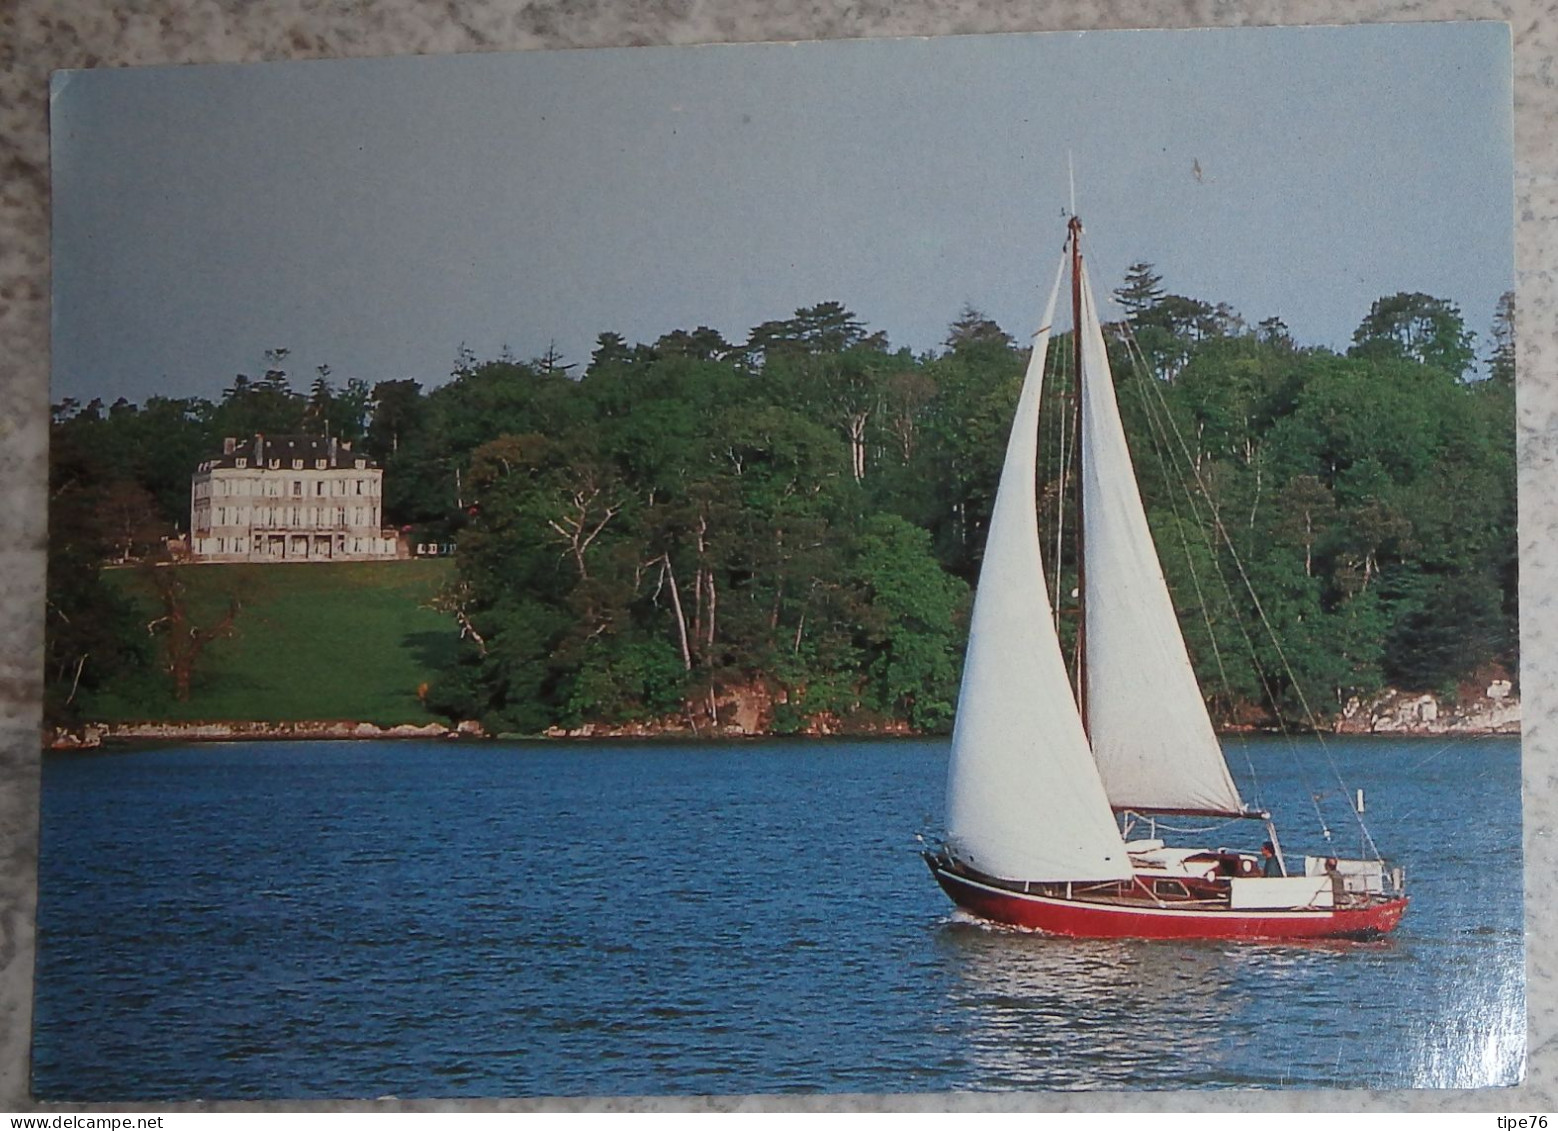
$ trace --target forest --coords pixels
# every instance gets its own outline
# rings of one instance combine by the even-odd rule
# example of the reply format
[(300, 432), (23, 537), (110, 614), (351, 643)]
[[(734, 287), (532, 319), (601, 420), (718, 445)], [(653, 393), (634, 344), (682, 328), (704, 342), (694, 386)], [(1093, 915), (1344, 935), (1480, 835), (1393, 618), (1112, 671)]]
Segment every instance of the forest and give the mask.
[[(823, 302), (753, 328), (740, 344), (705, 326), (670, 331), (648, 345), (603, 332), (588, 360), (479, 358), (462, 347), (447, 379), (338, 380), (323, 366), (306, 389), (294, 388), (286, 350), (270, 351), (261, 376), (237, 376), (218, 397), (56, 404), (52, 432), (46, 705), (53, 721), (70, 720), (80, 692), (121, 664), (170, 665), (171, 651), (229, 631), (243, 594), (223, 624), (191, 624), (169, 582), (150, 611), (103, 581), (106, 567), (156, 559), (165, 539), (188, 524), (189, 474), (229, 436), (309, 432), (349, 439), (385, 467), (385, 518), (418, 541), (457, 542), (456, 573), (434, 602), (461, 636), (458, 652), (424, 691), (432, 710), (506, 733), (672, 718), (712, 725), (731, 698), (760, 698), (771, 729), (949, 730), (984, 532), (1028, 351), (980, 312), (965, 308), (935, 351), (896, 349), (840, 302)], [(1218, 723), (1320, 725), (1349, 701), (1388, 686), (1455, 696), (1518, 668), (1513, 295), (1499, 301), (1483, 352), (1454, 304), (1416, 292), (1381, 297), (1363, 317), (1346, 352), (1299, 344), (1280, 318), (1249, 325), (1234, 309), (1171, 293), (1151, 264), (1135, 264), (1115, 294), (1127, 316), (1108, 328), (1116, 388), (1159, 551), (1203, 689)], [(1051, 349), (1039, 498), (1063, 641), (1075, 633), (1073, 497), (1066, 474), (1073, 404), (1065, 333)]]

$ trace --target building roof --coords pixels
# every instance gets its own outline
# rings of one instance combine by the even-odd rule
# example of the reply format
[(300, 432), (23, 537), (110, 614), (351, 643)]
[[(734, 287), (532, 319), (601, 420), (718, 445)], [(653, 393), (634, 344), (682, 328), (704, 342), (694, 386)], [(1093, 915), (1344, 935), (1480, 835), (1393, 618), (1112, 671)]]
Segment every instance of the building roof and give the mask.
[(365, 468), (378, 468), (378, 463), (362, 452), (353, 450), (350, 442), (333, 437), (301, 435), (256, 436), (240, 438), (224, 437), (222, 453), (201, 462), (200, 470), (238, 467), (241, 459), (245, 468), (293, 470), (295, 461), (301, 461), (301, 469), (318, 469), (322, 460), (325, 469), (355, 469), (361, 459)]

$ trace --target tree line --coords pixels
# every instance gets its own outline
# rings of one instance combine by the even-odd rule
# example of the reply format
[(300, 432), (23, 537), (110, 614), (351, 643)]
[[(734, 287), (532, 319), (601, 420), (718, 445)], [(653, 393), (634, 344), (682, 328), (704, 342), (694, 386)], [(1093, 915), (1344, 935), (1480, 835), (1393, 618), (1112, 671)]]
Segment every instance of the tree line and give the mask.
[[(154, 646), (96, 572), (103, 562), (143, 557), (187, 518), (189, 474), (227, 435), (325, 431), (356, 443), (385, 466), (385, 518), (425, 541), (458, 541), (457, 576), (438, 601), (462, 632), (461, 656), (427, 690), (431, 707), (505, 732), (677, 716), (713, 725), (734, 696), (760, 699), (778, 732), (828, 717), (841, 726), (947, 729), (954, 713), (967, 612), (1027, 351), (991, 319), (965, 308), (936, 351), (896, 349), (839, 302), (825, 302), (755, 327), (737, 344), (705, 325), (640, 344), (603, 332), (586, 365), (459, 353), (448, 380), (430, 389), (414, 379), (337, 384), (323, 367), (306, 391), (294, 390), (283, 350), (271, 351), (261, 376), (236, 378), (220, 397), (55, 406), (48, 674), (50, 711), (60, 717), (112, 655)], [(1135, 264), (1116, 294), (1127, 316), (1108, 329), (1117, 389), (1149, 515), (1201, 682), (1221, 722), (1325, 716), (1385, 685), (1444, 691), (1515, 667), (1517, 649), (1512, 297), (1500, 301), (1482, 375), (1472, 336), (1454, 305), (1419, 293), (1380, 298), (1344, 353), (1299, 345), (1279, 318), (1248, 326), (1235, 310), (1168, 293), (1152, 265)], [(1047, 383), (1039, 517), (1058, 577), (1073, 567), (1074, 504), (1064, 482), (1072, 378), (1062, 364)], [(1056, 585), (1063, 640), (1075, 631), (1066, 581)]]

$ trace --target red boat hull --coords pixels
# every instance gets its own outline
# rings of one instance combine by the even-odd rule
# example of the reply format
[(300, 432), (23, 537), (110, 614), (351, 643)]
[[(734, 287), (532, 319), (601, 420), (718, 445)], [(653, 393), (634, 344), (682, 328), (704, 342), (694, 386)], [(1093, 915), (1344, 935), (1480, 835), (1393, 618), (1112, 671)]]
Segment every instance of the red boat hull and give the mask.
[(1382, 936), (1397, 927), (1409, 901), (1405, 897), (1383, 900), (1356, 907), (1283, 911), (1252, 911), (1144, 905), (1136, 906), (1058, 898), (1009, 891), (932, 866), (939, 884), (959, 907), (981, 918), (1055, 935), (1083, 938), (1283, 940), (1343, 938), (1364, 939)]

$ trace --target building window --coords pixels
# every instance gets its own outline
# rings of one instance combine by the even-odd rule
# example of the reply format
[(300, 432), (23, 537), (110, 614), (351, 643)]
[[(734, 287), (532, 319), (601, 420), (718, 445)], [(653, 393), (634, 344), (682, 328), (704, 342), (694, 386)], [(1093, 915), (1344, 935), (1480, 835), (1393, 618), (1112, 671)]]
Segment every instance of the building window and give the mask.
[(315, 465), (317, 469), (325, 469), (327, 465), (327, 461), (323, 459), (317, 459)]
[(360, 495), (363, 493), (364, 481), (360, 479), (355, 481), (355, 486), (356, 494)]
[(366, 461), (360, 458), (355, 461), (355, 467), (360, 470), (366, 468)]
[(315, 485), (315, 496), (323, 496), (325, 485), (323, 481), (317, 481)]
[(279, 459), (271, 459), (268, 464), (269, 468), (274, 469), (279, 469)]
[(295, 497), (301, 497), (302, 493), (302, 481), (292, 481), (292, 495)]
[(303, 461), (300, 459), (292, 459), (292, 469), (301, 469), (303, 465)]
[(247, 467), (247, 461), (245, 457), (238, 457), (235, 462), (237, 468), (242, 469)]

